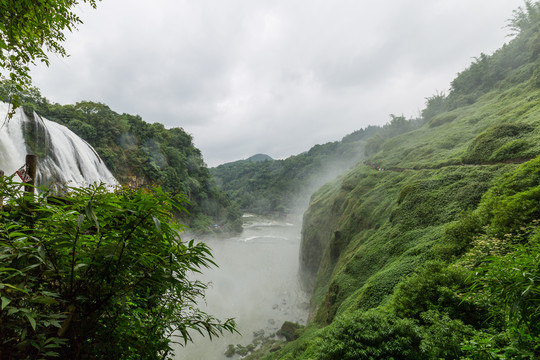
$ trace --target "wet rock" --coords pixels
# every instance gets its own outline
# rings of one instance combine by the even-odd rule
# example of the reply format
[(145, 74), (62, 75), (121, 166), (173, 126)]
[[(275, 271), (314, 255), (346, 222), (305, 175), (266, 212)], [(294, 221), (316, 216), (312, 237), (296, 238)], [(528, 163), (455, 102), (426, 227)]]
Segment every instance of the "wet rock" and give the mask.
[(291, 341), (295, 340), (300, 337), (299, 331), (303, 329), (305, 327), (301, 325), (300, 324), (288, 321), (285, 321), (280, 329), (277, 334), (277, 335), (285, 337), (286, 341)]
[(253, 333), (253, 337), (256, 338), (260, 338), (264, 337), (265, 333), (266, 332), (262, 329), (261, 329), (257, 331), (254, 331)]
[(243, 346), (239, 344), (237, 344), (235, 349), (235, 353), (243, 357), (249, 354), (255, 350), (256, 346), (255, 344), (248, 344), (247, 346)]
[(225, 351), (224, 355), (229, 358), (233, 357), (234, 356), (236, 352), (235, 350), (235, 346), (231, 344), (229, 344), (226, 351)]
[(248, 348), (243, 346), (239, 344), (237, 344), (236, 349), (236, 353), (241, 356), (245, 356), (249, 353), (249, 349)]

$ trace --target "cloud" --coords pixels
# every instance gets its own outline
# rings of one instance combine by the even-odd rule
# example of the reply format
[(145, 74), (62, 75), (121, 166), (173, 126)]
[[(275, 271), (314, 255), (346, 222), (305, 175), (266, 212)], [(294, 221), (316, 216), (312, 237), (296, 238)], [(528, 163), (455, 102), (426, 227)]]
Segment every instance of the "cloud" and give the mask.
[(104, 102), (116, 111), (141, 115), (145, 121), (162, 123), (169, 127), (180, 126), (193, 135), (207, 162), (212, 165), (247, 157), (260, 152), (279, 158), (305, 151), (317, 143), (338, 140), (348, 133), (371, 124), (385, 124), (390, 113), (414, 116), (421, 110), (425, 98), (438, 91), (445, 91), (458, 71), (462, 71), (479, 52), (491, 53), (505, 42), (505, 20), (511, 17), (512, 10), (523, 4), (521, 0), (396, 0), (392, 1), (342, 0), (249, 1), (245, 0), (216, 1), (161, 0), (157, 2), (138, 0), (101, 1), (96, 12), (81, 5), (80, 10), (84, 23), (77, 32), (69, 36), (66, 47), (71, 57), (63, 59), (54, 58), (49, 69), (34, 69), (35, 83), (49, 99), (62, 103), (90, 100)]

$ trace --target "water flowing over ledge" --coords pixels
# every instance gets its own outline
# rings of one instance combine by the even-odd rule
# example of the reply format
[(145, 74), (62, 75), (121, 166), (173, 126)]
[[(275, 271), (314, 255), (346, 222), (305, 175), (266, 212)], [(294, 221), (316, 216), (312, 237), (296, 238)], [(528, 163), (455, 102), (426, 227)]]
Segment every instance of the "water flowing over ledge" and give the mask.
[(0, 103), (0, 169), (5, 171), (5, 175), (11, 175), (24, 164), (26, 154), (31, 153), (38, 155), (39, 159), (38, 163), (36, 185), (49, 187), (56, 185), (82, 186), (96, 182), (101, 182), (111, 185), (116, 185), (117, 181), (94, 149), (86, 142), (66, 127), (46, 119), (40, 116), (34, 112), (30, 117), (21, 109), (17, 109), (14, 116), (10, 119), (6, 116), (9, 110), (8, 104)]

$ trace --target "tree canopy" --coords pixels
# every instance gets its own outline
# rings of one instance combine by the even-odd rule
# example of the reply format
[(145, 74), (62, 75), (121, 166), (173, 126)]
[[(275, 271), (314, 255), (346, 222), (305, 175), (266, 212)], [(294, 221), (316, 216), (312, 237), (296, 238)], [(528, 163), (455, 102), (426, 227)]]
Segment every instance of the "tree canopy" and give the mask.
[[(48, 53), (54, 53), (62, 57), (68, 56), (62, 44), (65, 40), (65, 30), (72, 31), (77, 25), (82, 23), (81, 19), (74, 13), (73, 9), (82, 2), (88, 4), (95, 9), (97, 0), (42, 0), (38, 1), (32, 0), (1, 0), (0, 5), (0, 80), (10, 79), (18, 91), (30, 84), (29, 65), (40, 63), (49, 64)], [(12, 101), (16, 108), (18, 105), (18, 99), (15, 95)], [(11, 99), (1, 99), (6, 101)]]

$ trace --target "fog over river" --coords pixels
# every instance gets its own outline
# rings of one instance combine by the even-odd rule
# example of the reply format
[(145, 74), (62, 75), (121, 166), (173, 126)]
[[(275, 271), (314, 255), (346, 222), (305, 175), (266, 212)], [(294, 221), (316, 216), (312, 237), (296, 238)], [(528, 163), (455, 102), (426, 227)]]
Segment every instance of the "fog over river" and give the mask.
[[(237, 320), (237, 328), (242, 335), (226, 333), (223, 337), (211, 340), (194, 335), (194, 343), (190, 343), (185, 347), (178, 346), (175, 359), (184, 360), (209, 359), (227, 359), (224, 354), (228, 344), (248, 345), (253, 339), (253, 333), (264, 329), (265, 336), (275, 334), (286, 320), (306, 324), (309, 300), (308, 295), (301, 289), (298, 276), (301, 218), (284, 221), (271, 220), (251, 215), (244, 215), (244, 230), (241, 235), (228, 238), (209, 238), (204, 240), (211, 248), (218, 268), (205, 269), (198, 279), (209, 284), (206, 294), (206, 303), (200, 303), (201, 309), (221, 319), (233, 317)], [(233, 359), (240, 358), (237, 354)]]

